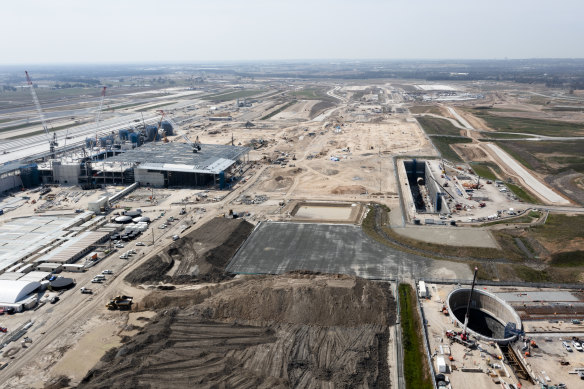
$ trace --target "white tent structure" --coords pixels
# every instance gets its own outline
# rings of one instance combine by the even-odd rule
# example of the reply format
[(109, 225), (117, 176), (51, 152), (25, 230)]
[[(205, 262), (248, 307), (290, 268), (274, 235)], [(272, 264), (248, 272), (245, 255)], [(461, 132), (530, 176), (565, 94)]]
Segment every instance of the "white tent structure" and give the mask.
[(36, 302), (36, 296), (31, 296), (31, 294), (40, 288), (41, 284), (38, 282), (34, 282), (14, 280), (0, 280), (0, 307), (13, 308), (17, 311), (22, 311), (24, 307), (31, 303), (31, 297), (34, 297), (34, 301)]

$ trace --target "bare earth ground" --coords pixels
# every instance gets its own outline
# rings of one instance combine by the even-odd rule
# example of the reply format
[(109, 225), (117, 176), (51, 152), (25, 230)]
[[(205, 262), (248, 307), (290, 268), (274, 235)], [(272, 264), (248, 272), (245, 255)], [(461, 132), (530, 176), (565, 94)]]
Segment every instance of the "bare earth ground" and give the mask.
[[(225, 278), (224, 271), (225, 266), (237, 249), (253, 229), (253, 225), (241, 219), (214, 218), (199, 228), (173, 243), (164, 251), (148, 260), (125, 278), (127, 282), (134, 284), (164, 282), (182, 283), (206, 281), (219, 281)], [(177, 266), (173, 269), (174, 263), (178, 262)]]
[(158, 310), (159, 314), (134, 338), (122, 346), (108, 353), (81, 383), (80, 388), (107, 388), (139, 387), (166, 388), (170, 382), (177, 387), (302, 388), (326, 387), (345, 388), (389, 387), (387, 356), (388, 327), (395, 322), (395, 304), (388, 285), (347, 276), (303, 274), (244, 278), (218, 288), (208, 288), (194, 291), (156, 292), (144, 299), (140, 309)]

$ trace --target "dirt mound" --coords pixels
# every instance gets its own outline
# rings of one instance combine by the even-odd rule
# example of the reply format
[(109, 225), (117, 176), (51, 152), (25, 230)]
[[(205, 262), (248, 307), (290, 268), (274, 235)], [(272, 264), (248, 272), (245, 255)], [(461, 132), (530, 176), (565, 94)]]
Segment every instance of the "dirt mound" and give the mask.
[(142, 302), (150, 308), (159, 308), (160, 313), (135, 336), (123, 346), (106, 354), (102, 360), (84, 379), (79, 388), (115, 388), (132, 387), (165, 388), (171, 381), (174, 387), (301, 388), (334, 387), (339, 388), (389, 387), (389, 370), (387, 364), (388, 325), (395, 323), (395, 302), (387, 285), (353, 277), (306, 274), (290, 274), (281, 276), (252, 277), (197, 290), (156, 291)]
[(125, 281), (134, 285), (144, 283), (155, 283), (163, 281), (166, 277), (166, 273), (173, 267), (174, 263), (173, 259), (164, 253), (163, 254), (157, 255), (151, 258), (125, 277)]
[[(172, 283), (185, 283), (203, 281), (219, 281), (226, 277), (224, 270), (228, 262), (238, 248), (245, 240), (253, 229), (253, 225), (244, 220), (238, 219), (215, 218), (172, 244), (165, 251), (149, 260), (127, 276), (125, 280), (132, 284), (165, 282)], [(173, 267), (175, 262), (179, 262), (173, 274), (167, 274)]]
[(321, 101), (316, 104), (312, 106), (309, 117), (312, 119), (317, 116), (325, 110), (331, 108), (335, 106), (336, 105), (332, 103), (327, 101)]
[(338, 186), (332, 189), (331, 193), (334, 194), (367, 194), (367, 190), (364, 186), (358, 185), (351, 185), (349, 186)]

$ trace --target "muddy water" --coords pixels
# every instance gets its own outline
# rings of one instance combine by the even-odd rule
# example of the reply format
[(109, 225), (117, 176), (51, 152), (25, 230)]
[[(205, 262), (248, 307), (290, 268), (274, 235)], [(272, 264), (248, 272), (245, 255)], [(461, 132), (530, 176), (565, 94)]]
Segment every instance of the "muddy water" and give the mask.
[(336, 220), (350, 220), (351, 217), (352, 207), (336, 207), (322, 206), (304, 205), (299, 207), (294, 217), (305, 219), (313, 219)]

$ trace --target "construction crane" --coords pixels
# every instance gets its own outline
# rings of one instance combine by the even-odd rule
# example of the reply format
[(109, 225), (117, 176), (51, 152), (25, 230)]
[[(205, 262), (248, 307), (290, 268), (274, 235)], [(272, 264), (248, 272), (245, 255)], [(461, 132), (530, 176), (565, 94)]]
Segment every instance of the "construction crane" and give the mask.
[(50, 135), (46, 122), (42, 109), (34, 88), (33, 83), (27, 71), (25, 71), (26, 78), (32, 94), (33, 101), (41, 119), (42, 125), (49, 142), (49, 147), (52, 158), (55, 158), (55, 149), (58, 145), (56, 134), (56, 132), (53, 132), (53, 136)]
[(466, 341), (468, 339), (467, 328), (470, 312), (470, 308), (476, 280), (478, 269), (476, 266), (474, 269), (474, 273), (473, 280), (471, 288), (469, 295), (465, 317), (463, 328), (463, 330), (461, 334), (461, 339)]
[[(162, 124), (163, 118), (164, 120), (165, 112), (162, 110), (158, 110), (157, 113), (158, 111), (161, 115), (160, 122), (159, 120), (157, 132), (158, 131), (160, 131)], [(169, 142), (167, 137), (166, 130), (164, 130), (163, 133), (163, 141), (164, 143), (168, 143)]]
[(96, 146), (97, 144), (98, 136), (99, 124), (101, 117), (102, 109), (105, 97), (106, 91), (106, 86), (104, 86), (101, 93), (101, 97), (99, 106), (98, 110), (96, 114), (96, 136), (95, 134)]
[(193, 153), (196, 153), (201, 150), (200, 142), (199, 141), (199, 137), (196, 138), (195, 142), (193, 142), (185, 135), (187, 134), (183, 134), (182, 136), (188, 144), (192, 146), (193, 150)]
[[(192, 146), (193, 150), (193, 153), (196, 153), (201, 150), (201, 146), (198, 135), (194, 143), (187, 137), (185, 133), (183, 133), (182, 136), (188, 144)], [(171, 124), (175, 130), (176, 133), (179, 127), (176, 123), (170, 116), (166, 116), (167, 119)]]

